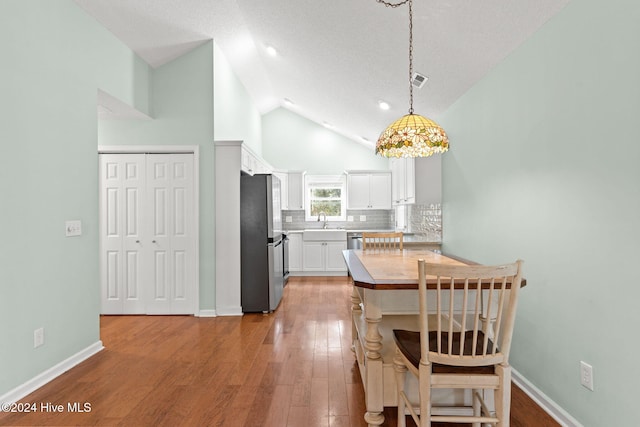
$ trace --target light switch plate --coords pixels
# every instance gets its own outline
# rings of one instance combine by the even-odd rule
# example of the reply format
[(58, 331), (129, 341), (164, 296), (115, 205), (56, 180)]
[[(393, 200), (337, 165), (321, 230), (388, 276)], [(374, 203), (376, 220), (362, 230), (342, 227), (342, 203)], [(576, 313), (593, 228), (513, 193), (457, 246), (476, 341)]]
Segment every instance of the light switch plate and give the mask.
[(44, 343), (44, 328), (39, 328), (35, 330), (34, 331), (34, 348), (41, 347)]
[(581, 360), (580, 365), (581, 384), (589, 390), (594, 391), (593, 372), (593, 367), (589, 364)]
[(285, 216), (285, 222), (287, 223), (291, 223), (292, 221), (292, 216)]
[(82, 228), (81, 221), (79, 220), (71, 220), (65, 222), (65, 233), (66, 237), (80, 236), (82, 233)]
[(351, 216), (347, 216), (347, 220), (348, 222), (352, 222), (354, 221), (354, 217), (350, 215)]

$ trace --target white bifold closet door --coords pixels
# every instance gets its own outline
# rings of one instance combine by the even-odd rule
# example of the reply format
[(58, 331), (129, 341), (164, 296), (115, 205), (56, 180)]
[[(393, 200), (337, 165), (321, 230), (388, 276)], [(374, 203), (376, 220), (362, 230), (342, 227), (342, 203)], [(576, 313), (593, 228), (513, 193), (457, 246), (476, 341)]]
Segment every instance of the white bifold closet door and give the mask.
[(195, 217), (194, 190), (194, 158), (192, 154), (101, 154), (99, 167), (100, 177), (100, 265), (102, 314), (195, 314), (197, 295), (195, 251), (197, 239), (194, 230)]

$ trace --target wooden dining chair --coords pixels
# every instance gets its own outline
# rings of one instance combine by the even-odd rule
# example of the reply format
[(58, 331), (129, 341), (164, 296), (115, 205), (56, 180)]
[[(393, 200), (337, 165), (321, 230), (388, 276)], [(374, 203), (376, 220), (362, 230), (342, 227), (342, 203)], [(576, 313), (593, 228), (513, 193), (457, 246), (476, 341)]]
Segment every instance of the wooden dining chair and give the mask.
[(363, 246), (363, 250), (369, 249), (380, 250), (403, 249), (403, 232), (362, 232)]
[[(420, 331), (393, 330), (396, 352), (394, 362), (398, 391), (398, 427), (405, 427), (405, 415), (407, 410), (419, 427), (431, 426), (431, 422), (458, 423), (472, 423), (474, 427), (479, 427), (483, 422), (499, 427), (509, 427), (510, 412), (511, 369), (509, 363), (509, 358), (519, 290), (521, 285), (521, 260), (511, 264), (495, 266), (431, 264), (419, 259), (418, 263), (419, 281), (419, 307)], [(471, 403), (462, 410), (449, 407), (438, 407), (432, 404), (432, 389), (471, 389), (471, 397), (465, 396), (466, 403)], [(417, 377), (419, 386), (419, 414), (408, 398), (405, 389), (405, 380), (408, 373)], [(492, 392), (486, 390), (493, 390), (495, 413), (483, 399)]]

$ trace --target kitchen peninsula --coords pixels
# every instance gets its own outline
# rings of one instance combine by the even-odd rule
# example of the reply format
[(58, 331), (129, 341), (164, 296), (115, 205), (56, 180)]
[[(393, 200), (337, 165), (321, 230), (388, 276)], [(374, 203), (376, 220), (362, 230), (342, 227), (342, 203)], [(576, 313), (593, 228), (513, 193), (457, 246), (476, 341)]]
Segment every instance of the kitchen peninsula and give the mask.
[[(404, 249), (384, 252), (380, 251), (344, 250), (343, 255), (354, 284), (351, 298), (352, 308), (352, 332), (353, 346), (364, 386), (366, 409), (365, 420), (370, 426), (382, 425), (384, 421), (383, 407), (396, 407), (397, 397), (393, 361), (393, 329), (419, 330), (418, 313), (418, 259), (423, 259), (429, 263), (439, 263), (455, 265), (466, 265), (475, 263), (454, 256), (440, 254), (426, 249)], [(428, 278), (427, 287), (434, 286), (435, 282)], [(527, 282), (523, 278), (522, 287)], [(434, 395), (434, 399), (440, 399)]]

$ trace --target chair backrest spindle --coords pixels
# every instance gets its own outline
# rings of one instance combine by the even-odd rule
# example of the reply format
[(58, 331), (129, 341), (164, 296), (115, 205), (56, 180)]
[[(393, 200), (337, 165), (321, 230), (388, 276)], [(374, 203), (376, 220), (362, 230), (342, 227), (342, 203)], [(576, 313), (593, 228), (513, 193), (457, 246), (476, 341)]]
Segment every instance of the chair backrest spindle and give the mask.
[(384, 233), (380, 232), (362, 232), (363, 246), (363, 250), (371, 250), (369, 249), (385, 251), (387, 250), (403, 249), (403, 233), (399, 232), (395, 232), (391, 233), (387, 232)]

